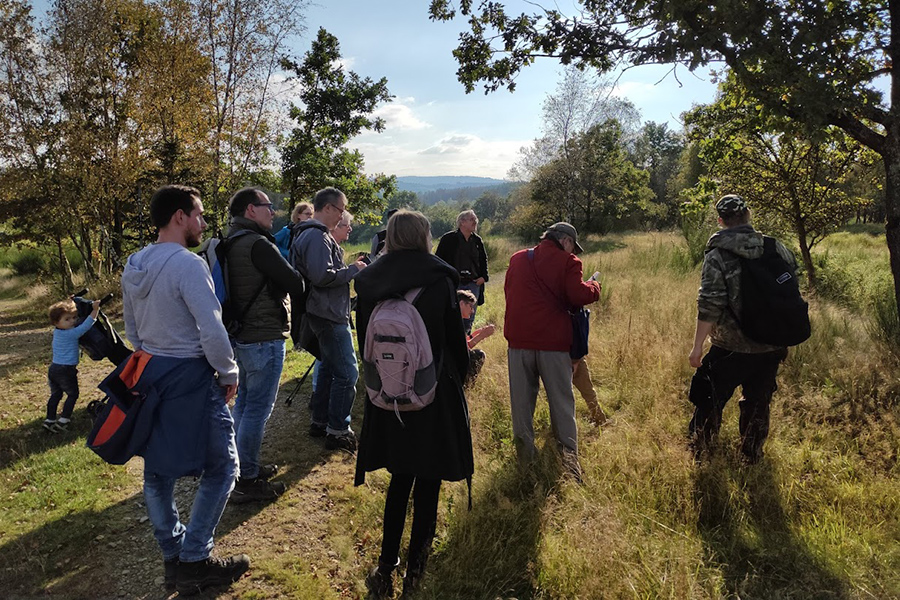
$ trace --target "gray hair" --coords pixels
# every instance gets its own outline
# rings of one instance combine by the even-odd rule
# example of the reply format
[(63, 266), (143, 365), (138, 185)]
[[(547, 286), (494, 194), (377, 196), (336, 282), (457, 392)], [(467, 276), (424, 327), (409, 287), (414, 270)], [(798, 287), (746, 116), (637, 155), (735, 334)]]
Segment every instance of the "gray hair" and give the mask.
[(459, 227), (462, 222), (469, 219), (473, 219), (477, 221), (477, 216), (474, 210), (469, 209), (464, 211), (460, 212), (457, 217), (457, 227)]

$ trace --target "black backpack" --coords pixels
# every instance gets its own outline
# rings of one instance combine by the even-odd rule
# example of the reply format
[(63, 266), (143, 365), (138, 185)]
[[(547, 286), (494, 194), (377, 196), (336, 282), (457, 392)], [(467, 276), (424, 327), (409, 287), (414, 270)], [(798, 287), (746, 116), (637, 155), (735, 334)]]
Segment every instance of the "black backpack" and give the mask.
[(775, 239), (764, 235), (764, 251), (761, 257), (754, 259), (740, 257), (741, 267), (741, 313), (735, 316), (742, 332), (752, 341), (777, 346), (795, 346), (810, 338), (811, 330), (807, 303), (801, 296), (797, 278), (791, 265), (778, 254)]

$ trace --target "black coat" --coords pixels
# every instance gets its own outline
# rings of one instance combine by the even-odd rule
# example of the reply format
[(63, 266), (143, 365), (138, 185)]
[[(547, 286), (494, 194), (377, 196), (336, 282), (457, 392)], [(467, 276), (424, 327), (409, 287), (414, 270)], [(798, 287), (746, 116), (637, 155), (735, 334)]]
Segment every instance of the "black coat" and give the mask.
[[(459, 267), (455, 263), (457, 259), (457, 253), (464, 238), (463, 234), (458, 229), (454, 231), (448, 232), (441, 236), (435, 254), (442, 259), (455, 268)], [(483, 277), (486, 283), (489, 279), (486, 252), (482, 238), (475, 233), (472, 234), (478, 255), (478, 273), (475, 274), (475, 278), (479, 277)], [(484, 285), (480, 285), (477, 297), (477, 305), (484, 305)]]
[(360, 353), (363, 354), (368, 322), (377, 302), (403, 293), (415, 287), (425, 288), (415, 304), (428, 332), (435, 361), (440, 367), (435, 400), (421, 411), (402, 412), (402, 425), (393, 411), (384, 410), (366, 401), (358, 449), (355, 485), (364, 483), (366, 472), (384, 468), (393, 474), (404, 474), (456, 482), (473, 474), (473, 453), (467, 406), (462, 386), (468, 365), (468, 352), (464, 330), (455, 290), (458, 283), (458, 275), (454, 269), (434, 255), (417, 251), (399, 251), (386, 254), (357, 275), (354, 285), (358, 295), (357, 316), (357, 331)]

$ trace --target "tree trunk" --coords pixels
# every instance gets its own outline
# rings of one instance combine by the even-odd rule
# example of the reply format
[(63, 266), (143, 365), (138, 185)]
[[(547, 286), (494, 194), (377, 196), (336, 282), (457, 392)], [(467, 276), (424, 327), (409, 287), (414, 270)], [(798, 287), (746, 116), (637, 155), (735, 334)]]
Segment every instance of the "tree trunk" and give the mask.
[(56, 241), (58, 250), (60, 278), (63, 296), (67, 296), (74, 290), (73, 277), (71, 266), (64, 251), (61, 236), (56, 235)]
[(885, 151), (883, 155), (886, 176), (885, 181), (886, 238), (889, 251), (891, 273), (894, 281), (895, 297), (900, 307), (900, 139), (900, 135), (892, 136), (893, 131), (889, 131), (889, 137), (895, 137), (895, 140), (889, 140), (885, 145)]
[(800, 248), (802, 262), (806, 268), (808, 284), (810, 289), (815, 289), (817, 281), (814, 265), (811, 256), (810, 248), (808, 244), (806, 233), (804, 228), (800, 228), (798, 232), (798, 240)]

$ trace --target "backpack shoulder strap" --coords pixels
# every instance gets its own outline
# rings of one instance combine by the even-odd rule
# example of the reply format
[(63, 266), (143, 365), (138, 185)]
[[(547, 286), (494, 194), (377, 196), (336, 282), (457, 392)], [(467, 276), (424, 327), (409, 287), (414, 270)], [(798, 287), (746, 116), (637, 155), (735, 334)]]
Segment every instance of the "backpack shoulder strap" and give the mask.
[(776, 239), (770, 236), (763, 236), (764, 248), (763, 256), (777, 255)]

